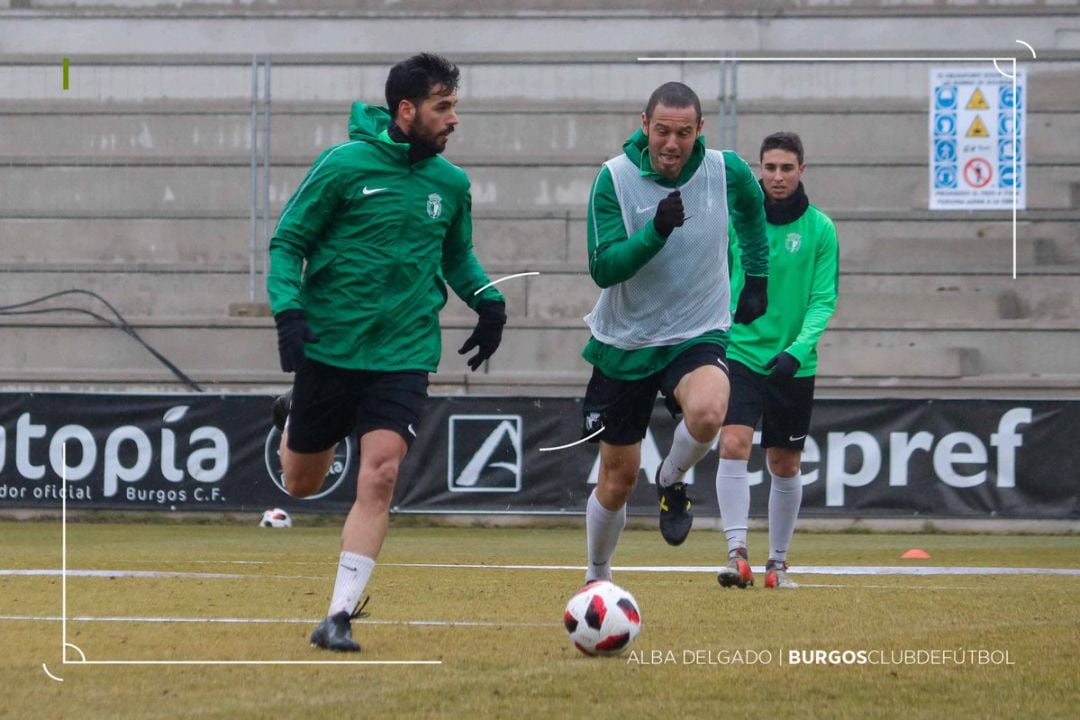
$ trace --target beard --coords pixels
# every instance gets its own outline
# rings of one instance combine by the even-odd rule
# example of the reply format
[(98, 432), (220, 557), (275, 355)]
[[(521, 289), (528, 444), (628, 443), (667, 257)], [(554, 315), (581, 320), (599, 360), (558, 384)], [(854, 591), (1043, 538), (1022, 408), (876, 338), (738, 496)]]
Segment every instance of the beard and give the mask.
[(421, 126), (414, 126), (409, 134), (410, 140), (413, 145), (421, 148), (428, 153), (435, 154), (440, 154), (445, 150), (450, 132), (441, 133), (433, 129)]

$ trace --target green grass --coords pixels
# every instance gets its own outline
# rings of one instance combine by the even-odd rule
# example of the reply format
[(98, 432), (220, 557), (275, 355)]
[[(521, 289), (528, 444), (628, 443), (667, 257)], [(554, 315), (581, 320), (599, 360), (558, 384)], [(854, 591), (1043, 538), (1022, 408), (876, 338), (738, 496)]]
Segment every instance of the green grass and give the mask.
[[(795, 578), (805, 585), (797, 592), (721, 589), (711, 572), (619, 572), (615, 579), (635, 594), (646, 624), (632, 655), (611, 659), (587, 659), (571, 647), (560, 624), (563, 605), (582, 580), (581, 570), (442, 569), (415, 567), (410, 563), (554, 565), (583, 565), (584, 531), (574, 528), (398, 527), (391, 531), (371, 584), (371, 617), (354, 628), (367, 660), (442, 660), (441, 666), (83, 666), (61, 663), (59, 621), (0, 619), (0, 682), (6, 690), (0, 717), (158, 718), (341, 717), (488, 718), (781, 716), (861, 718), (1072, 717), (1079, 700), (1075, 679), (1080, 653), (1080, 576), (858, 576), (798, 574), (798, 565), (908, 565), (900, 553), (917, 546), (933, 555), (920, 565), (1079, 567), (1080, 536), (798, 534), (792, 558)], [(300, 623), (230, 624), (68, 621), (68, 638), (94, 660), (342, 660), (309, 648), (305, 637), (327, 606), (336, 559), (338, 528), (300, 526), (284, 532), (245, 526), (93, 524), (68, 525), (68, 568), (236, 574), (243, 578), (68, 578), (68, 616), (299, 619)], [(792, 650), (962, 651), (1007, 650), (1012, 665), (791, 665), (779, 662)], [(666, 547), (655, 530), (627, 530), (616, 558), (616, 566), (716, 566), (722, 554), (723, 534), (696, 530), (682, 548)], [(59, 523), (0, 523), (0, 569), (60, 568)], [(0, 576), (0, 616), (59, 616), (62, 584), (57, 576)], [(766, 537), (751, 533), (751, 560), (760, 565)], [(771, 656), (768, 663), (718, 664), (721, 658)], [(43, 674), (42, 662), (65, 680), (58, 684)], [(416, 620), (489, 624), (423, 625)]]

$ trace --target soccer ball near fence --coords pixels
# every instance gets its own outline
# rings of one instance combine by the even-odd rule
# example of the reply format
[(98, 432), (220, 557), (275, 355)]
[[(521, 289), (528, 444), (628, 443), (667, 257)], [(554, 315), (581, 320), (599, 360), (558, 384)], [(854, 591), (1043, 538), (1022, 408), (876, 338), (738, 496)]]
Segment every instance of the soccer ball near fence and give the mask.
[(629, 592), (609, 581), (596, 581), (586, 585), (571, 598), (566, 607), (564, 615), (564, 623), (571, 640), (580, 651), (591, 656), (599, 655), (608, 656), (622, 654), (634, 641), (641, 631), (641, 616), (637, 603)]
[(292, 527), (292, 521), (287, 512), (279, 508), (267, 509), (263, 514), (259, 524), (262, 527), (287, 528)]

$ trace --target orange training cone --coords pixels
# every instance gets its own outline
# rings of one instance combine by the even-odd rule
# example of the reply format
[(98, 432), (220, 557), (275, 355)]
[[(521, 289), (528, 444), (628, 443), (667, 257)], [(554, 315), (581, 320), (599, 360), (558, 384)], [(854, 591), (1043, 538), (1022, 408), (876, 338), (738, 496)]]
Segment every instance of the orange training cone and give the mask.
[(930, 559), (931, 555), (922, 549), (914, 548), (903, 553), (900, 559)]

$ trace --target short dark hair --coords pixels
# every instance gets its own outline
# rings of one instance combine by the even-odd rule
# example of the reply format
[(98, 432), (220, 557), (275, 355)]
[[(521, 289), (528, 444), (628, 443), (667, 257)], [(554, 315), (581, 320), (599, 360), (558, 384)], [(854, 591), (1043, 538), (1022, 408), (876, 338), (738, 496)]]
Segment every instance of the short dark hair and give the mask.
[(759, 155), (759, 162), (768, 150), (777, 149), (781, 149), (791, 152), (796, 155), (799, 165), (804, 165), (804, 149), (801, 139), (797, 133), (786, 131), (779, 131), (771, 134), (764, 138), (761, 144)]
[(417, 106), (430, 95), (434, 89), (441, 86), (446, 94), (458, 89), (460, 69), (445, 58), (435, 54), (421, 53), (398, 63), (391, 68), (385, 84), (385, 95), (391, 117), (395, 117), (401, 100), (407, 100)]
[(659, 104), (675, 108), (693, 107), (696, 113), (696, 119), (700, 120), (702, 116), (701, 103), (696, 93), (688, 86), (680, 82), (671, 81), (660, 86), (651, 94), (645, 109), (646, 120), (651, 120), (655, 107)]

